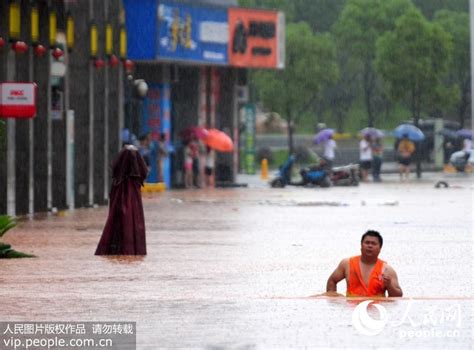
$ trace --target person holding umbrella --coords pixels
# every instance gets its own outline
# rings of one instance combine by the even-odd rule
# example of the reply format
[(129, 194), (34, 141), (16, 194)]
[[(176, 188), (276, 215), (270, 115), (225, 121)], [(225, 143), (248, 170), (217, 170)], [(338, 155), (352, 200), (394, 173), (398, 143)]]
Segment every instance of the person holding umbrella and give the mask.
[(413, 142), (408, 138), (408, 134), (403, 134), (402, 139), (399, 144), (397, 149), (399, 157), (398, 156), (399, 168), (400, 178), (403, 182), (404, 176), (407, 181), (410, 173), (410, 167), (412, 156), (415, 151), (415, 146)]
[(337, 144), (335, 140), (334, 141), (332, 133), (329, 137), (329, 139), (323, 142), (323, 155), (327, 163), (328, 164), (326, 164), (329, 169), (332, 169), (333, 162), (335, 158), (335, 149), (337, 148)]
[(332, 168), (332, 164), (335, 158), (335, 149), (337, 148), (337, 144), (333, 138), (334, 130), (329, 128), (326, 128), (321, 130), (317, 133), (313, 139), (313, 144), (322, 144), (323, 148), (323, 156), (327, 162), (326, 166), (329, 168)]
[(363, 137), (368, 135), (371, 141), (370, 145), (372, 156), (372, 174), (374, 182), (380, 182), (381, 180), (380, 175), (383, 158), (383, 144), (382, 140), (384, 136), (384, 132), (379, 129), (372, 127), (366, 127), (359, 132)]

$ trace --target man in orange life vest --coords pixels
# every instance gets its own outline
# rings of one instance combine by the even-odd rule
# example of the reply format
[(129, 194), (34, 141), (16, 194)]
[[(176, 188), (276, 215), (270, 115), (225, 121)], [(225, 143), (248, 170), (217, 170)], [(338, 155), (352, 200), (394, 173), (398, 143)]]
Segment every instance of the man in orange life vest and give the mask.
[(330, 296), (341, 295), (337, 293), (337, 283), (344, 279), (347, 281), (347, 297), (353, 296), (384, 297), (387, 291), (389, 297), (399, 297), (403, 296), (403, 292), (399, 285), (397, 275), (394, 269), (383, 260), (377, 259), (383, 244), (383, 239), (379, 232), (370, 230), (361, 237), (361, 255), (349, 258), (343, 259), (335, 270), (328, 279), (325, 295)]

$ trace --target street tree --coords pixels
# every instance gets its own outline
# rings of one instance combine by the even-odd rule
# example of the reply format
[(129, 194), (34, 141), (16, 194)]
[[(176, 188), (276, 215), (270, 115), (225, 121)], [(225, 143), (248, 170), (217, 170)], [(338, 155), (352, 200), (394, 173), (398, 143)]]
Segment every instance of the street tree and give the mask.
[(286, 21), (293, 21), (295, 16), (295, 3), (291, 0), (239, 0), (238, 2), (239, 6), (253, 8), (272, 9), (281, 11), (285, 13)]
[[(386, 33), (377, 41), (377, 54), (375, 62), (377, 70), (387, 85), (389, 94), (395, 101), (406, 102), (410, 106), (415, 125), (418, 126), (421, 111), (425, 109), (435, 107), (446, 100), (446, 89), (442, 82), (443, 77), (446, 73), (452, 48), (449, 35), (439, 25), (428, 22), (418, 9), (411, 9), (396, 21), (396, 26), (394, 30)], [(418, 156), (417, 165), (417, 175), (421, 177), (421, 164)]]
[(421, 111), (425, 108), (429, 108), (431, 104), (439, 103), (439, 94), (443, 89), (442, 79), (447, 72), (448, 65), (452, 49), (450, 37), (439, 25), (428, 22), (418, 10), (412, 9), (397, 20), (395, 30), (386, 33), (377, 41), (377, 56), (375, 62), (377, 70), (387, 84), (389, 94), (395, 100), (402, 102), (407, 102), (411, 109), (414, 120), (417, 125)]
[(286, 34), (286, 60), (285, 69), (274, 71), (268, 70), (255, 72), (254, 81), (259, 92), (260, 97), (265, 107), (280, 114), (287, 122), (289, 152), (292, 153), (294, 149), (293, 136), (294, 129), (302, 115), (320, 95), (324, 87), (333, 83), (338, 78), (338, 69), (335, 58), (335, 48), (329, 34), (313, 34), (308, 24), (304, 22), (288, 24)]
[(464, 127), (466, 118), (470, 114), (469, 109), (471, 97), (470, 84), (471, 86), (470, 61), (470, 43), (469, 20), (469, 15), (464, 12), (459, 12), (442, 10), (435, 13), (435, 22), (441, 25), (446, 32), (450, 35), (453, 46), (453, 51), (451, 61), (449, 65), (448, 81), (448, 85), (455, 85), (459, 93), (453, 101), (457, 111), (458, 119), (462, 127)]
[(367, 126), (374, 126), (376, 112), (374, 104), (379, 94), (380, 88), (379, 80), (374, 65), (374, 61), (376, 53), (376, 41), (385, 31), (393, 29), (395, 24), (395, 20), (409, 9), (414, 7), (410, 0), (397, 0), (388, 2), (383, 0), (348, 0), (342, 12), (340, 17), (334, 26), (334, 32), (337, 39), (339, 51), (344, 51), (351, 59), (346, 62), (352, 70), (356, 71), (359, 77), (367, 113)]

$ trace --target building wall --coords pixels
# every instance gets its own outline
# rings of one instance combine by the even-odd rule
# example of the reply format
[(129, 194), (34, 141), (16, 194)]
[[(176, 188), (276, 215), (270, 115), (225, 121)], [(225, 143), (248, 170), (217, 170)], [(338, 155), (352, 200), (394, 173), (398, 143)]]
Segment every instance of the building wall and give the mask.
[[(0, 166), (0, 213), (6, 213), (7, 207), (6, 203), (7, 183), (7, 170), (6, 166)], [(6, 125), (0, 122), (0, 164), (6, 164), (7, 159), (6, 154), (7, 143), (6, 140)], [(8, 44), (6, 42), (6, 46), (2, 49), (0, 49), (0, 81), (6, 81), (6, 64), (7, 50), (6, 48)], [(5, 1), (0, 1), (0, 23), (8, 23), (7, 19), (8, 17), (8, 3)], [(7, 35), (7, 26), (1, 24), (0, 29), (0, 36), (6, 41), (8, 40)]]
[[(66, 112), (63, 104), (63, 114), (60, 120), (51, 120), (52, 144), (52, 201), (49, 209), (47, 200), (48, 166), (47, 157), (48, 101), (48, 91), (51, 54), (49, 46), (49, 4), (57, 9), (57, 31), (65, 31), (65, 5), (75, 19), (75, 46), (68, 56), (69, 86), (63, 83), (60, 87), (65, 95), (69, 87), (70, 108), (75, 112), (74, 130), (75, 150), (74, 157), (74, 179), (75, 207), (83, 207), (89, 205), (88, 197), (89, 183), (89, 139), (93, 138), (94, 156), (93, 163), (94, 185), (93, 204), (106, 204), (104, 193), (108, 193), (110, 184), (109, 166), (114, 156), (119, 151), (118, 109), (119, 67), (109, 67), (108, 118), (105, 117), (104, 101), (106, 94), (104, 88), (105, 68), (92, 70), (94, 90), (94, 113), (95, 117), (92, 136), (89, 131), (89, 103), (90, 99), (89, 82), (89, 67), (91, 63), (89, 33), (89, 3), (93, 4), (94, 19), (98, 26), (99, 40), (99, 57), (106, 59), (104, 52), (105, 38), (105, 1), (85, 1), (42, 0), (38, 1), (40, 28), (40, 43), (49, 49), (42, 58), (32, 54), (32, 69), (29, 68), (29, 56), (33, 49), (30, 36), (30, 0), (18, 0), (21, 6), (21, 39), (29, 45), (29, 52), (22, 55), (15, 55), (15, 81), (28, 81), (32, 73), (33, 80), (38, 86), (37, 115), (33, 122), (34, 144), (33, 151), (34, 212), (44, 212), (52, 208), (63, 209), (67, 207), (66, 190)], [(30, 120), (17, 120), (15, 130), (16, 143), (15, 158), (15, 179), (16, 215), (26, 214), (29, 209), (29, 175), (30, 145), (29, 140)], [(108, 0), (109, 19), (114, 29), (114, 53), (118, 56), (119, 46), (119, 22), (120, 0)], [(5, 194), (7, 186), (7, 167), (3, 165), (0, 169), (0, 214), (7, 213), (7, 199)], [(2, 1), (0, 5), (0, 24), (0, 35), (8, 42), (8, 2)], [(12, 54), (8, 44), (0, 52), (0, 82), (7, 81), (7, 56)], [(7, 145), (5, 137), (0, 137), (0, 164), (6, 164)], [(109, 143), (104, 145), (104, 124), (107, 118), (109, 128)], [(108, 165), (104, 162), (106, 151), (108, 156)]]

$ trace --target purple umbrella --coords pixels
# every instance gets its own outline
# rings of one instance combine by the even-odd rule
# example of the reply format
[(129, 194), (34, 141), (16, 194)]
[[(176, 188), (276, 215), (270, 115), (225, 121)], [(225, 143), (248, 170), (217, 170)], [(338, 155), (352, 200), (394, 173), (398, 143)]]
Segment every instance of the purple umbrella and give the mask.
[(457, 130), (456, 133), (459, 137), (473, 139), (473, 134), (474, 134), (473, 130), (467, 129), (460, 129), (462, 130)]
[(326, 141), (332, 137), (334, 133), (334, 130), (329, 128), (325, 128), (327, 129), (323, 129), (317, 133), (313, 139), (313, 143), (318, 144), (322, 143), (322, 142)]
[(385, 136), (383, 132), (379, 129), (371, 127), (367, 127), (361, 130), (360, 129), (360, 134), (364, 136), (368, 135), (369, 136), (372, 138), (381, 138)]

